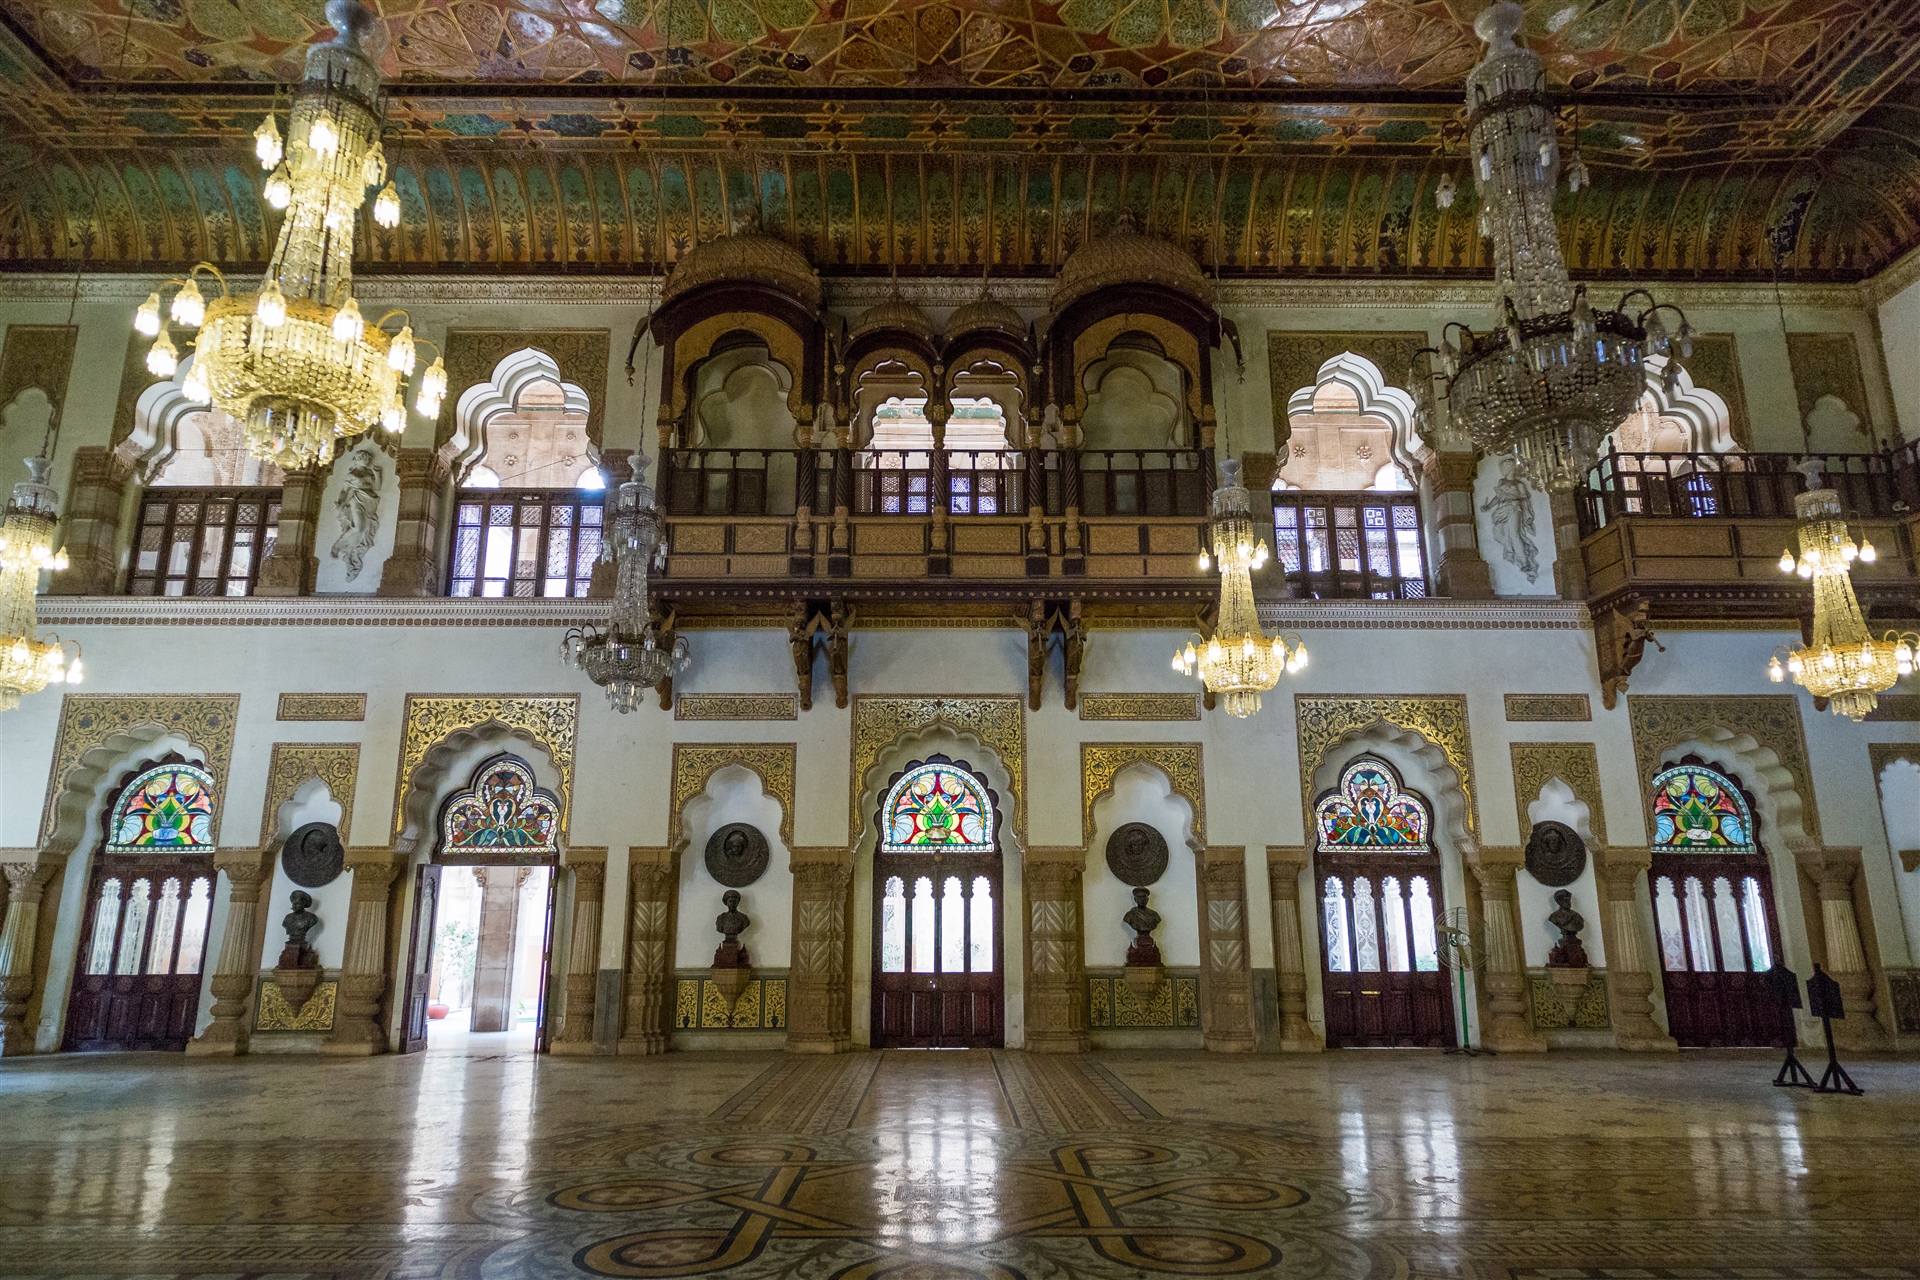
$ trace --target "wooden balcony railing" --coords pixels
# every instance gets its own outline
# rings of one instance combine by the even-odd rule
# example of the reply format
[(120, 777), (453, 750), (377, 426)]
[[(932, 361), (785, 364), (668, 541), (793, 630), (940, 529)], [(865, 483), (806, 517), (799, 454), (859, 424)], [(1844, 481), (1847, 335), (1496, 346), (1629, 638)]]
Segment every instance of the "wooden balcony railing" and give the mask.
[[(852, 454), (853, 513), (865, 515), (927, 515), (939, 478), (934, 454), (924, 452), (862, 451)], [(1020, 451), (948, 451), (944, 457), (948, 514), (955, 516), (1025, 516), (1022, 487), (1026, 456)]]
[[(1702, 518), (1794, 519), (1794, 497), (1808, 488), (1802, 467), (1807, 456), (1781, 453), (1719, 454), (1663, 453), (1609, 453), (1589, 472), (1588, 487), (1577, 492), (1582, 535), (1592, 534), (1623, 516)], [(1840, 492), (1844, 508), (1860, 517), (1891, 517), (1920, 506), (1920, 442), (1897, 451), (1869, 454), (1815, 454), (1822, 471), (1821, 483)]]
[(1429, 594), (1418, 498), (1413, 493), (1315, 492), (1282, 490), (1273, 493), (1275, 525), (1274, 554), (1297, 598), (1418, 599)]
[(1083, 450), (1074, 455), (1078, 468), (1080, 508), (1087, 516), (1206, 516), (1214, 480), (1202, 452), (1187, 450)]

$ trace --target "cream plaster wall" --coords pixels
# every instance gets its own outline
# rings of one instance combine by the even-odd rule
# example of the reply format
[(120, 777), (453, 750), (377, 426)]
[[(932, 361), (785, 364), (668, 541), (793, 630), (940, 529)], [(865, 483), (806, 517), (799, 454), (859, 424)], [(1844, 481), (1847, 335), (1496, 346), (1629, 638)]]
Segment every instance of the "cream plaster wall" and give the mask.
[[(1899, 851), (1920, 852), (1920, 764), (1904, 759), (1888, 763), (1880, 777), (1882, 816), (1893, 856), (1890, 866), (1896, 881), (1901, 912), (1908, 939), (1920, 939), (1920, 865), (1913, 871), (1905, 870)], [(1911, 755), (1920, 760), (1920, 750)]]
[[(1572, 828), (1588, 843), (1590, 854), (1579, 877), (1566, 887), (1572, 894), (1572, 908), (1585, 917), (1586, 927), (1579, 935), (1593, 967), (1606, 966), (1602, 924), (1602, 906), (1596, 883), (1595, 864), (1591, 852), (1595, 840), (1587, 805), (1575, 798), (1570, 787), (1555, 778), (1542, 787), (1538, 797), (1529, 804), (1529, 822), (1558, 821)], [(1546, 920), (1556, 909), (1553, 896), (1558, 890), (1542, 884), (1523, 868), (1517, 878), (1517, 899), (1526, 964), (1535, 967), (1546, 965), (1551, 948), (1558, 943), (1559, 930)]]
[(1128, 767), (1116, 775), (1112, 792), (1095, 805), (1093, 831), (1082, 882), (1085, 960), (1088, 966), (1123, 966), (1134, 935), (1121, 919), (1133, 906), (1132, 887), (1112, 874), (1104, 852), (1114, 831), (1126, 823), (1143, 822), (1156, 828), (1167, 844), (1169, 856), (1167, 872), (1152, 886), (1149, 907), (1161, 915), (1161, 924), (1152, 934), (1166, 966), (1197, 966), (1201, 963), (1196, 861), (1191, 806), (1172, 791), (1164, 772), (1142, 764)]
[(771, 860), (761, 879), (741, 890), (741, 909), (752, 921), (741, 937), (754, 967), (785, 968), (790, 964), (793, 881), (790, 852), (779, 835), (783, 808), (777, 799), (764, 793), (758, 776), (742, 766), (730, 766), (715, 773), (701, 795), (688, 802), (683, 818), (685, 844), (681, 857), (675, 965), (684, 969), (709, 967), (723, 938), (713, 921), (725, 909), (721, 899), (727, 889), (712, 878), (705, 864), (705, 850), (712, 832), (736, 821), (756, 826), (767, 839)]
[(1893, 407), (1905, 439), (1920, 438), (1920, 277), (1879, 304), (1878, 317)]

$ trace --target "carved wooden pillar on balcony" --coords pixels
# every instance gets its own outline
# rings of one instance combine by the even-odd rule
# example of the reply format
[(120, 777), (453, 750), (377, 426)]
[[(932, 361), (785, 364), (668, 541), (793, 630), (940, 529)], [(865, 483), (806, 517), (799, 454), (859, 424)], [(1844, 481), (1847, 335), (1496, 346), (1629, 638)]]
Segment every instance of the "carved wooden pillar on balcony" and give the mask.
[(1824, 943), (1823, 967), (1840, 987), (1845, 1016), (1833, 1024), (1836, 1045), (1856, 1052), (1889, 1048), (1887, 1033), (1876, 1019), (1875, 984), (1860, 931), (1854, 897), (1854, 885), (1860, 865), (1860, 849), (1806, 846), (1794, 848), (1796, 862), (1817, 890)]
[(1477, 457), (1472, 451), (1435, 450), (1426, 461), (1425, 472), (1429, 486), (1439, 559), (1434, 568), (1434, 587), (1438, 596), (1462, 599), (1490, 599), (1494, 595), (1489, 568), (1478, 547), (1474, 492)]
[(1251, 975), (1247, 939), (1244, 846), (1207, 846), (1200, 876), (1201, 901), (1203, 1044), (1209, 1052), (1251, 1052), (1255, 1047), (1251, 1006)]
[(677, 883), (674, 864), (667, 848), (629, 848), (630, 921), (626, 962), (624, 1021), (616, 1052), (623, 1055), (648, 1055), (666, 1051), (665, 1018), (672, 941), (670, 927), (672, 896)]
[(819, 847), (793, 850), (794, 900), (792, 966), (789, 979), (787, 1051), (797, 1053), (828, 1054), (850, 1049), (850, 978), (847, 960), (846, 906), (852, 868), (844, 847)]
[(1027, 852), (1023, 880), (1029, 918), (1026, 1009), (1027, 1047), (1031, 1052), (1084, 1053), (1091, 1047), (1086, 1024), (1086, 981), (1084, 964), (1082, 883), (1085, 851), (1078, 847), (1034, 847)]
[(33, 968), (39, 916), (45, 888), (68, 854), (67, 850), (45, 849), (0, 850), (0, 874), (4, 874), (6, 893), (4, 925), (0, 925), (0, 1058), (33, 1052), (33, 1037), (24, 1024), (24, 1016), (35, 987)]
[(69, 556), (70, 568), (51, 577), (49, 595), (103, 595), (116, 593), (120, 574), (120, 528), (127, 484), (134, 472), (131, 463), (114, 450), (97, 446), (77, 448), (73, 459), (69, 495), (62, 522), (64, 529), (62, 545)]
[(1677, 1051), (1678, 1045), (1651, 1017), (1651, 993), (1658, 976), (1650, 963), (1651, 951), (1642, 921), (1636, 884), (1651, 863), (1647, 859), (1633, 860), (1619, 851), (1593, 849), (1597, 874), (1606, 898), (1602, 925), (1608, 963), (1607, 980), (1610, 1012), (1617, 1048), (1639, 1051)]
[(1267, 866), (1279, 1016), (1280, 1047), (1287, 1052), (1319, 1052), (1325, 1047), (1307, 1019), (1306, 976), (1309, 964), (1300, 927), (1299, 879), (1309, 863), (1309, 851), (1303, 847), (1267, 846)]
[(789, 574), (795, 577), (812, 577), (814, 570), (813, 525), (813, 511), (818, 489), (818, 456), (809, 439), (802, 440), (800, 429), (796, 426), (796, 502), (792, 540), (789, 556)]
[(1063, 574), (1085, 575), (1085, 564), (1080, 517), (1082, 477), (1081, 457), (1079, 449), (1079, 425), (1076, 419), (1067, 418), (1063, 433), (1073, 442), (1069, 444), (1064, 441), (1060, 456), (1062, 475), (1062, 492), (1064, 515), (1061, 570)]
[(567, 863), (573, 878), (572, 922), (564, 1009), (559, 1036), (551, 1041), (550, 1051), (557, 1055), (589, 1056), (595, 1051), (594, 1032), (601, 926), (606, 874), (606, 848), (570, 848)]
[(334, 1029), (320, 1047), (322, 1053), (340, 1056), (366, 1056), (384, 1053), (389, 1048), (388, 1035), (380, 1017), (382, 997), (387, 990), (387, 914), (389, 886), (402, 865), (391, 851), (383, 847), (347, 850), (347, 867), (352, 877), (343, 962), (339, 981)]
[[(398, 485), (398, 500), (393, 551), (383, 566), (377, 594), (390, 597), (430, 597), (438, 595), (441, 587), (438, 543), (443, 499), (450, 474), (447, 463), (438, 450), (431, 448), (400, 448), (394, 462)], [(283, 506), (283, 530), (287, 507)]]
[[(286, 473), (276, 543), (271, 553), (262, 561), (254, 593), (260, 596), (302, 596), (312, 594), (317, 568), (317, 559), (314, 553), (319, 507), (328, 472), (315, 465)], [(396, 528), (396, 553), (400, 545)]]
[(1521, 849), (1481, 849), (1469, 856), (1469, 864), (1480, 889), (1484, 959), (1476, 976), (1483, 1000), (1481, 1039), (1484, 1046), (1500, 1052), (1546, 1051), (1546, 1039), (1535, 1030), (1528, 1015), (1527, 978), (1522, 957), (1517, 912), (1517, 874), (1525, 859)]
[(250, 1036), (249, 1010), (260, 965), (259, 899), (271, 876), (271, 853), (257, 849), (215, 851), (216, 872), (224, 872), (228, 880), (228, 905), (221, 945), (208, 986), (216, 1002), (211, 1010), (213, 1022), (185, 1047), (188, 1054), (231, 1056), (248, 1052)]
[(1202, 418), (1199, 424), (1199, 463), (1204, 491), (1210, 494), (1218, 485), (1216, 446), (1217, 427), (1214, 406), (1210, 403), (1202, 405)]
[(942, 395), (930, 398), (925, 411), (930, 422), (933, 444), (930, 456), (929, 497), (930, 534), (928, 570), (929, 576), (946, 576), (951, 574), (949, 511), (951, 496), (949, 459), (945, 447), (947, 421), (951, 413), (951, 406)]
[(849, 428), (841, 427), (839, 443), (833, 454), (833, 521), (828, 557), (828, 576), (833, 577), (851, 577), (850, 510), (852, 501), (853, 473)]

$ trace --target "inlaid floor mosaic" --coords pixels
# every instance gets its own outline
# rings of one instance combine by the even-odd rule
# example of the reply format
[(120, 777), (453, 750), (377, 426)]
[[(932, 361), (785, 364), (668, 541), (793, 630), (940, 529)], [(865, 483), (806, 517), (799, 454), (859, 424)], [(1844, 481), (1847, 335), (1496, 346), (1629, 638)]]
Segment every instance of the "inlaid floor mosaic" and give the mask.
[(1920, 1159), (1920, 1073), (1912, 1062), (1855, 1063), (1864, 1098), (1816, 1097), (1772, 1088), (1766, 1055), (1692, 1054), (1659, 1060), (1609, 1054), (1467, 1060), (1420, 1052), (1343, 1053), (1303, 1059), (1133, 1052), (1062, 1058), (1011, 1052), (859, 1053), (820, 1059), (756, 1053), (562, 1061), (498, 1052), (476, 1037), (461, 1051), (354, 1062), (257, 1057), (222, 1064), (159, 1054), (45, 1058), (0, 1062), (0, 1276), (320, 1276), (356, 1279), (717, 1276), (737, 1280), (1066, 1280), (1209, 1275), (1496, 1280), (1920, 1280), (1920, 1222), (1910, 1190)]

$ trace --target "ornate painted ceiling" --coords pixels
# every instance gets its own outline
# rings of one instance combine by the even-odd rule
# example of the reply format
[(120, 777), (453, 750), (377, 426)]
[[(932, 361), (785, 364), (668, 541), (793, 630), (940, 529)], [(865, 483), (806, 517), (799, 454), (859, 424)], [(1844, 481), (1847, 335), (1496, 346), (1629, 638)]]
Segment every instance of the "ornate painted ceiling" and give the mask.
[[(391, 97), (386, 141), (403, 198), (403, 225), (360, 235), (365, 269), (655, 270), (748, 215), (800, 246), (825, 271), (1045, 273), (1123, 212), (1230, 274), (1478, 275), (1488, 270), (1462, 201), (1441, 212), (1430, 194), (1441, 172), (1469, 181), (1460, 153), (1460, 83), (1477, 50), (1469, 25), (1482, 0), (1063, 0), (395, 0), (378, 6)], [(1911, 0), (1530, 0), (1531, 39), (1572, 101), (1596, 185), (1561, 202), (1562, 230), (1575, 271), (1590, 276), (1765, 278), (1774, 241), (1790, 246), (1782, 266), (1798, 278), (1857, 279), (1920, 241), (1920, 4)], [(202, 257), (243, 269), (263, 261), (278, 217), (262, 203), (248, 138), (311, 39), (328, 36), (320, 0), (0, 0), (0, 266), (176, 269)]]

